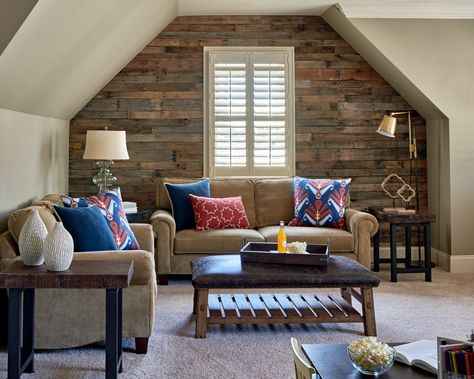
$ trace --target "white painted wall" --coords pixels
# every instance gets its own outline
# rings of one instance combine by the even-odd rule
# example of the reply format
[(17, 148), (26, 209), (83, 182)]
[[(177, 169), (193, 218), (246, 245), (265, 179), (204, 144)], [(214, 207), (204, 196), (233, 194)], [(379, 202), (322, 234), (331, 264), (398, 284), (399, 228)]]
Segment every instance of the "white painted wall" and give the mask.
[(2, 108), (62, 119), (70, 119), (162, 30), (177, 14), (177, 0), (45, 0), (38, 2), (0, 57), (0, 108)]
[(432, 236), (431, 240), (433, 248), (443, 252), (449, 257), (451, 250), (451, 213), (449, 147), (449, 121), (445, 114), (410, 80), (400, 68), (396, 65), (354, 25), (354, 21), (346, 18), (339, 8), (334, 6), (329, 9), (323, 14), (323, 18), (377, 71), (426, 119), (428, 167), (428, 201), (429, 211), (435, 214), (437, 218), (436, 223), (431, 225)]
[(449, 119), (449, 188), (451, 196), (444, 200), (450, 203), (451, 229), (451, 255), (474, 254), (473, 231), (474, 203), (473, 199), (474, 171), (474, 124), (473, 119), (474, 95), (474, 20), (404, 20), (382, 19), (354, 19), (350, 21), (362, 33), (432, 101)]
[(10, 212), (22, 206), (27, 205), (32, 201), (40, 198), (49, 193), (68, 193), (68, 156), (69, 122), (64, 120), (43, 117), (4, 109), (0, 109), (0, 233), (7, 228), (7, 219)]

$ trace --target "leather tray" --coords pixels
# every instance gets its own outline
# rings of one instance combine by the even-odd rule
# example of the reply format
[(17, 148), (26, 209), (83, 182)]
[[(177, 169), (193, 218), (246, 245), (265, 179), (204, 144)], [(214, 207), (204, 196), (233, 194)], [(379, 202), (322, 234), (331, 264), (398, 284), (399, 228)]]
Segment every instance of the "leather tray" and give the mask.
[(330, 255), (330, 250), (329, 239), (326, 245), (308, 244), (306, 250), (309, 254), (277, 253), (277, 243), (267, 242), (250, 242), (245, 245), (240, 252), (241, 261), (246, 263), (249, 262), (261, 263), (280, 264), (305, 265), (320, 266), (326, 266)]

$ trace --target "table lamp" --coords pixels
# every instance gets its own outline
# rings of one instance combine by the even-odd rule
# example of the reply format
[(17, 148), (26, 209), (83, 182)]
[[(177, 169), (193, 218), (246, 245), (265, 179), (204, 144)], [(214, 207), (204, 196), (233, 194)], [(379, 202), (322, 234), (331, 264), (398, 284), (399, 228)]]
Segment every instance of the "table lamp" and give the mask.
[(129, 158), (126, 143), (126, 131), (109, 131), (106, 126), (105, 130), (87, 130), (86, 143), (83, 159), (94, 160), (98, 161), (96, 164), (99, 168), (99, 172), (94, 176), (92, 180), (99, 188), (99, 193), (105, 192), (113, 186), (117, 179), (112, 173), (111, 170), (115, 160), (128, 160)]

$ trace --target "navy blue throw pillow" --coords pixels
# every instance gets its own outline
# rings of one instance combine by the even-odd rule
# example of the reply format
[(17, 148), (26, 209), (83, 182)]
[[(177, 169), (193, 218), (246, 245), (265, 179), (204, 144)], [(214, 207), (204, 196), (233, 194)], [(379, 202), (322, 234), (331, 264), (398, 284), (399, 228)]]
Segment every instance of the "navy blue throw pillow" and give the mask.
[(190, 194), (203, 197), (210, 197), (210, 181), (207, 179), (197, 182), (182, 184), (178, 184), (164, 183), (168, 193), (172, 207), (173, 216), (176, 224), (176, 230), (191, 229), (195, 229), (195, 219), (191, 201), (189, 197)]
[(97, 206), (74, 208), (61, 207), (55, 205), (54, 207), (66, 229), (71, 235), (74, 240), (74, 252), (94, 251), (117, 250), (117, 244), (116, 244), (111, 231), (101, 212)]

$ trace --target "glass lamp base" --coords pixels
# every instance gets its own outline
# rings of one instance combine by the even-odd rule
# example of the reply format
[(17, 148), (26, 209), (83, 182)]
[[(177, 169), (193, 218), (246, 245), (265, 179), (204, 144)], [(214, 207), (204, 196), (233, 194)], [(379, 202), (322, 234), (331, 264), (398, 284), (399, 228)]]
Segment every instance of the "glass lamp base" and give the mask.
[(99, 172), (94, 176), (92, 180), (94, 184), (96, 184), (99, 188), (99, 193), (103, 193), (111, 189), (115, 185), (117, 178), (113, 175), (111, 171), (111, 167), (113, 166), (114, 162), (110, 160), (106, 161), (97, 161), (96, 164), (99, 168)]

